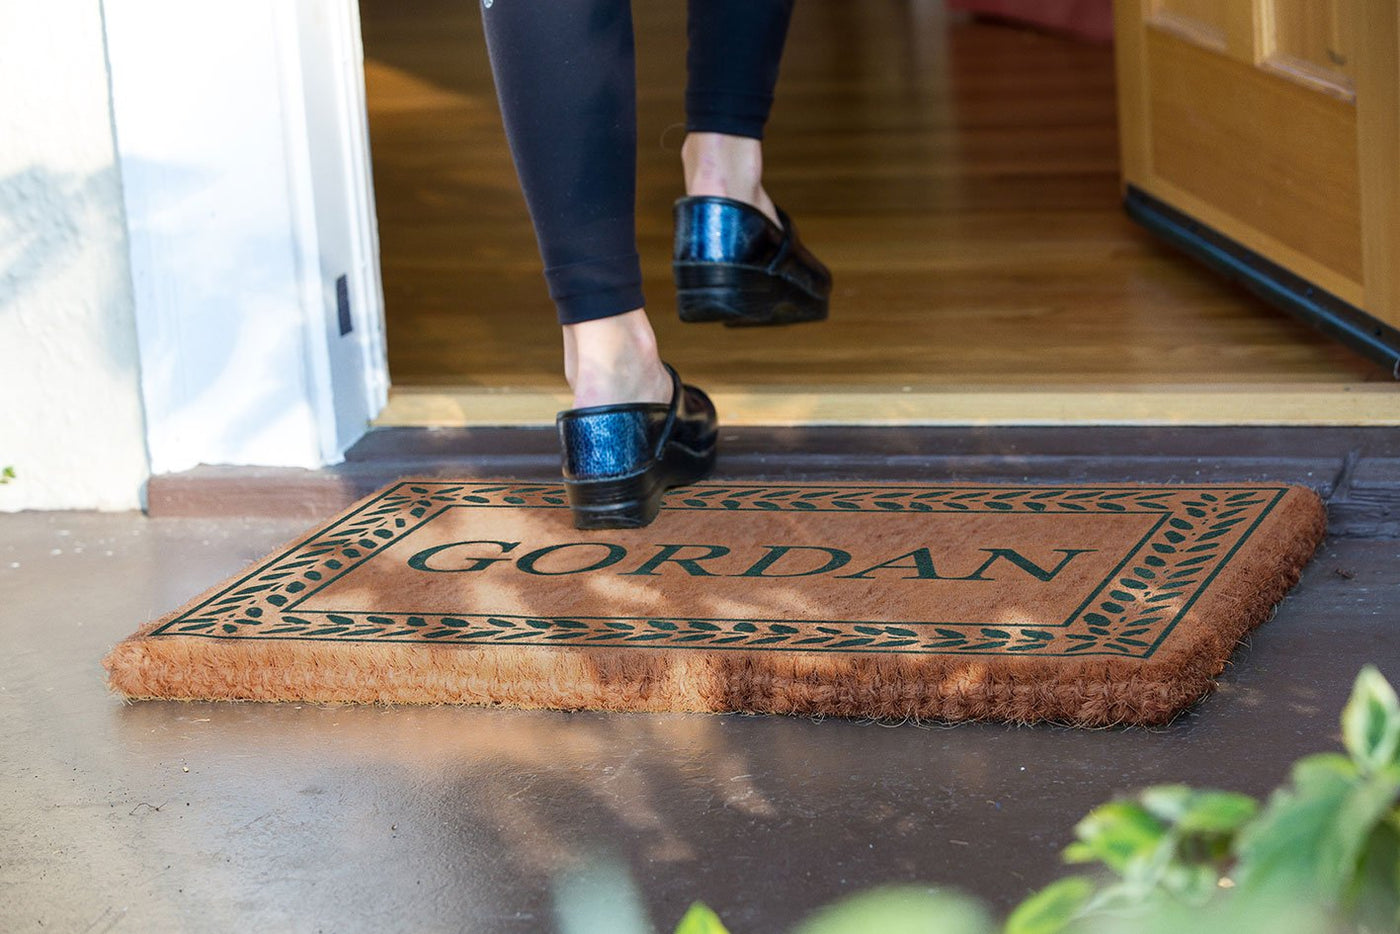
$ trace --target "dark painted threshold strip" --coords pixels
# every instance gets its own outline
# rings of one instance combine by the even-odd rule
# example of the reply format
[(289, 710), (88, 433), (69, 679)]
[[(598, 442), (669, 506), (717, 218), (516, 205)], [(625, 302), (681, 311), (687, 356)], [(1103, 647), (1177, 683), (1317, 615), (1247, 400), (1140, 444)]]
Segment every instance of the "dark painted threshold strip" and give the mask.
[[(1332, 534), (1360, 538), (1400, 538), (1400, 432), (1387, 428), (1323, 428), (1107, 426), (1103, 427), (885, 428), (849, 427), (724, 429), (715, 479), (899, 480), (993, 483), (1186, 483), (1251, 481), (1296, 483), (1316, 489), (1328, 502)], [(242, 467), (207, 467), (153, 478), (148, 488), (148, 510), (152, 516), (244, 516), (316, 519), (338, 512), (355, 500), (404, 476), (499, 477), (545, 482), (559, 481), (558, 437), (552, 428), (436, 429), (375, 429), (350, 450), (343, 464), (320, 470)]]

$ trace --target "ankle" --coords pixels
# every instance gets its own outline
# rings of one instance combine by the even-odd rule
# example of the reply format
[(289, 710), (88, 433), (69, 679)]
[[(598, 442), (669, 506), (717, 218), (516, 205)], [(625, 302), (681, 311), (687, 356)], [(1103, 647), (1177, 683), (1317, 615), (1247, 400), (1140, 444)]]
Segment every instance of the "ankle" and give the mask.
[(597, 363), (582, 361), (571, 384), (574, 408), (633, 403), (670, 403), (673, 387), (669, 373), (659, 359), (654, 361), (627, 361), (621, 364)]
[(643, 309), (638, 309), (619, 316), (564, 327), (566, 376), (573, 392), (575, 408), (635, 402), (669, 402), (672, 394), (671, 376), (660, 360), (655, 336)]
[(681, 149), (683, 167), (687, 191), (695, 195), (691, 189), (696, 186), (724, 189), (728, 193), (751, 193), (761, 188), (762, 164), (761, 146), (758, 140), (713, 133), (692, 133), (687, 135)]
[(717, 196), (735, 199), (756, 207), (778, 224), (776, 209), (762, 185), (762, 151), (760, 140), (715, 133), (690, 133), (682, 146), (682, 158), (687, 196)]

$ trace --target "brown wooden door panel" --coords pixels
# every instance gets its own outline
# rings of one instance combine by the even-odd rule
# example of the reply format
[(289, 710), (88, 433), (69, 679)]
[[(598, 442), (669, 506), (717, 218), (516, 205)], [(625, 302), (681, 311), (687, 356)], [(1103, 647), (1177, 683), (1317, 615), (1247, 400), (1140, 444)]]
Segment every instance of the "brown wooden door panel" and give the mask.
[(1400, 359), (1400, 254), (1400, 21), (1394, 0), (1116, 0), (1120, 117), (1125, 185), (1132, 201), (1137, 193), (1186, 215), (1238, 252), (1255, 267), (1273, 269), (1274, 278), (1305, 280), (1304, 299), (1319, 289), (1382, 346), (1362, 348), (1388, 362)]
[(1265, 232), (1358, 286), (1362, 281), (1361, 238), (1354, 106), (1190, 44), (1172, 35), (1154, 31), (1147, 36), (1153, 174), (1210, 203), (1231, 218)]

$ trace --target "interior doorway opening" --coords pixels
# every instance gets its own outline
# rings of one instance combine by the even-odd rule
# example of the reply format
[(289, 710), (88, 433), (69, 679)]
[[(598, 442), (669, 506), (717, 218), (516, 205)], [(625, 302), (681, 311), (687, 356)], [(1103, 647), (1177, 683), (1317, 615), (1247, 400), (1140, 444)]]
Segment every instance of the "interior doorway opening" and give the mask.
[[(728, 424), (1377, 423), (1396, 419), (1392, 374), (1231, 285), (1137, 227), (1123, 212), (1112, 47), (949, 13), (939, 0), (803, 0), (797, 6), (765, 149), (765, 183), (836, 276), (830, 322), (781, 329), (735, 330), (678, 323), (669, 273), (671, 201), (681, 193), (684, 4), (636, 4), (639, 125), (638, 233), (649, 310), (665, 356), (690, 380), (711, 390)], [(566, 402), (558, 331), (497, 111), (476, 4), (360, 0), (393, 393), (381, 425), (549, 424)]]

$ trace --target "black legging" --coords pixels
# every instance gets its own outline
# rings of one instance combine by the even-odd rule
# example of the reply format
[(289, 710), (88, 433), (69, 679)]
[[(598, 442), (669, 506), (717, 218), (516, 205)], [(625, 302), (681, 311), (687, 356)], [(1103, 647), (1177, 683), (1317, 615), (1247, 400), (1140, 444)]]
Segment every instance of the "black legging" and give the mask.
[[(635, 236), (636, 114), (635, 64), (630, 0), (482, 0), (486, 37), (508, 138), (543, 258), (547, 283), (562, 325), (619, 315), (644, 305)], [(793, 0), (690, 0), (688, 12), (687, 130), (761, 138), (771, 104)]]

